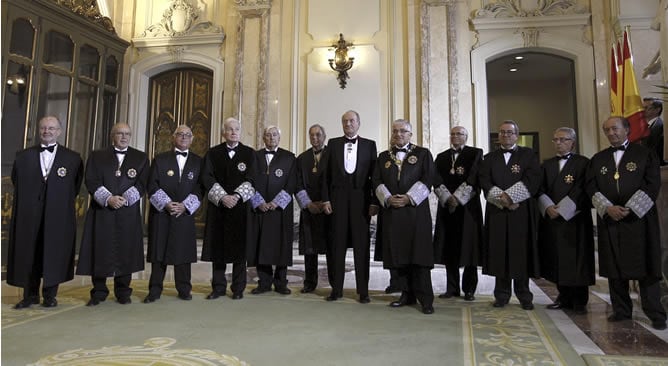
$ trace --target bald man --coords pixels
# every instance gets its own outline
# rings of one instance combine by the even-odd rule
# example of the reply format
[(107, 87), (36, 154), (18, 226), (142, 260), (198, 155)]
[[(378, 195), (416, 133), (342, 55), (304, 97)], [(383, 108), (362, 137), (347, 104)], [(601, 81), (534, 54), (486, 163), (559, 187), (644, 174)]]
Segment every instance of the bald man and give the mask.
[(200, 206), (202, 193), (199, 182), (201, 163), (201, 157), (188, 150), (194, 139), (192, 131), (187, 125), (180, 125), (173, 134), (173, 149), (155, 156), (151, 168), (148, 183), (148, 193), (151, 206), (149, 213), (149, 234), (147, 259), (151, 264), (151, 272), (148, 295), (144, 298), (144, 303), (151, 303), (160, 298), (167, 265), (173, 265), (175, 285), (179, 298), (183, 300), (191, 300), (191, 263), (197, 262), (195, 220), (194, 216)]
[(76, 274), (81, 275), (88, 275), (92, 277), (93, 288), (90, 292), (90, 299), (86, 306), (95, 306), (106, 299), (109, 293), (106, 283), (106, 277), (114, 277), (114, 294), (119, 304), (130, 304), (132, 289), (130, 285), (132, 273), (144, 270), (143, 232), (140, 205), (141, 199), (145, 193), (149, 172), (149, 162), (145, 153), (129, 146), (132, 134), (129, 124), (119, 122), (113, 126), (110, 134), (112, 146), (91, 153), (86, 164), (85, 184), (91, 196), (90, 206), (87, 213)]
[(7, 284), (24, 288), (22, 300), (14, 306), (18, 310), (39, 303), (39, 280), (43, 278), (42, 289), (43, 307), (53, 307), (57, 305), (56, 296), (59, 284), (73, 278), (76, 235), (76, 224), (75, 201), (80, 188), (83, 176), (83, 164), (79, 154), (59, 144), (57, 140), (62, 131), (61, 123), (56, 117), (48, 116), (39, 120), (39, 133), (40, 145), (31, 147), (17, 153), (12, 170), (12, 182), (14, 186), (14, 196), (9, 238), (7, 272)]

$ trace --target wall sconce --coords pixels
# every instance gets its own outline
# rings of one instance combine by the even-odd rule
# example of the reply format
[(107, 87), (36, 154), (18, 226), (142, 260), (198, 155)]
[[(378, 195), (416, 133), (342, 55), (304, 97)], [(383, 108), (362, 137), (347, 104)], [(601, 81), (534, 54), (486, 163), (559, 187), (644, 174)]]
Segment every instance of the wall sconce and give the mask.
[(340, 37), (337, 43), (332, 45), (334, 48), (335, 53), (333, 59), (327, 59), (332, 70), (338, 72), (337, 81), (338, 79), (341, 90), (346, 88), (346, 80), (350, 78), (347, 71), (351, 69), (354, 61), (354, 57), (348, 57), (348, 47), (352, 47), (353, 44), (345, 41), (341, 32)]
[(14, 94), (19, 94), (20, 91), (25, 87), (26, 81), (26, 76), (20, 72), (18, 74), (12, 75), (8, 77), (6, 82), (7, 86), (8, 87), (10, 92)]

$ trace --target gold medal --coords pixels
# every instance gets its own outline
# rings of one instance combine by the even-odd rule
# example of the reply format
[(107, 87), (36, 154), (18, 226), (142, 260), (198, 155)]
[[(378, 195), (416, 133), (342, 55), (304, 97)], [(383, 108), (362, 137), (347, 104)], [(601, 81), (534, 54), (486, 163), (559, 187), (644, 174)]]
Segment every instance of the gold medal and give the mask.
[(313, 174), (314, 173), (317, 173), (318, 169), (317, 171), (317, 167), (314, 166), (312, 169)]
[(116, 170), (115, 172), (115, 176), (118, 177), (122, 176), (121, 175), (121, 171), (120, 170)]
[(453, 168), (450, 169), (450, 174), (453, 175), (455, 174), (455, 169)]
[(617, 170), (614, 174), (614, 176), (613, 176), (615, 180), (619, 180), (620, 176)]

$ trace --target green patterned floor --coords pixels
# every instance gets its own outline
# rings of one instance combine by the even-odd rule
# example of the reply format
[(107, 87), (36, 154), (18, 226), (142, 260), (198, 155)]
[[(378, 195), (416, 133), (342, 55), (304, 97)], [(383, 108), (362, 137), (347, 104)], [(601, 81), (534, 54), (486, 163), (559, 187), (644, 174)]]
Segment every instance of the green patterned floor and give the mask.
[(27, 310), (13, 310), (11, 304), (2, 304), (2, 365), (348, 365), (585, 365), (542, 309), (526, 312), (514, 303), (500, 310), (491, 307), (491, 298), (482, 296), (474, 302), (436, 299), (434, 315), (423, 315), (417, 307), (394, 309), (386, 306), (394, 297), (379, 293), (372, 294), (371, 305), (357, 304), (353, 292), (347, 292), (341, 301), (331, 303), (323, 301), (326, 291), (304, 295), (295, 291), (289, 297), (271, 293), (256, 296), (246, 293), (244, 300), (236, 301), (227, 298), (210, 301), (203, 299), (209, 289), (208, 285), (196, 285), (193, 290), (193, 300), (188, 302), (177, 299), (173, 288), (168, 288), (157, 303), (145, 304), (140, 302), (145, 295), (146, 281), (134, 281), (133, 304), (121, 305), (110, 299), (94, 308), (83, 306), (88, 298), (88, 287), (60, 291), (58, 308), (48, 309), (37, 306)]

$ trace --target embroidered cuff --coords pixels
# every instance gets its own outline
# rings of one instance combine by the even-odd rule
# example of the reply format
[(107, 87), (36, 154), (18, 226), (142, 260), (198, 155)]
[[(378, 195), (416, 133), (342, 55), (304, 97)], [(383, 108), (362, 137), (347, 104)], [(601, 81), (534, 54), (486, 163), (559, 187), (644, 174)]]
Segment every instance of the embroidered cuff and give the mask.
[(95, 191), (94, 195), (94, 199), (100, 206), (105, 207), (107, 206), (107, 201), (112, 195), (112, 194), (106, 187), (102, 186), (101, 186)]
[(538, 208), (542, 216), (545, 217), (546, 210), (547, 208), (555, 205), (555, 204), (549, 196), (545, 194), (542, 194), (538, 199)]
[(141, 196), (138, 190), (133, 186), (128, 189), (124, 192), (122, 196), (126, 199), (127, 203), (127, 206), (131, 206), (138, 202), (141, 198)]
[(423, 182), (418, 181), (412, 185), (412, 187), (408, 190), (407, 194), (410, 198), (415, 206), (420, 204), (428, 197), (431, 190)]
[(493, 186), (489, 191), (486, 198), (487, 202), (488, 202), (494, 205), (500, 209), (503, 209), (503, 206), (498, 198), (502, 195), (503, 191), (499, 188), (497, 186)]
[(447, 205), (447, 201), (451, 195), (450, 191), (444, 186), (446, 185), (441, 184), (440, 186), (434, 189), (434, 193), (437, 195), (439, 203), (441, 207), (445, 207)]
[(173, 200), (161, 189), (157, 190), (153, 195), (152, 194), (149, 200), (152, 205), (159, 211), (162, 212), (166, 204), (170, 203)]
[(190, 215), (193, 215), (201, 205), (201, 202), (197, 196), (193, 194), (189, 194), (183, 202), (182, 202), (185, 207), (188, 211)]
[(562, 200), (557, 203), (558, 209), (559, 214), (568, 222), (572, 218), (579, 213), (576, 203), (568, 196), (565, 196)]
[(603, 193), (597, 192), (592, 196), (592, 204), (596, 210), (598, 215), (602, 218), (605, 216), (607, 208), (614, 205), (602, 194)]
[(305, 209), (312, 201), (309, 196), (306, 190), (301, 190), (295, 194), (296, 199), (300, 209)]
[(285, 209), (292, 200), (292, 196), (282, 189), (274, 198), (272, 201), (274, 203), (283, 209)]
[(453, 194), (457, 200), (458, 200), (461, 205), (466, 205), (470, 200), (472, 196), (473, 192), (473, 186), (471, 186), (463, 182), (455, 191)]
[(511, 198), (513, 203), (519, 203), (530, 198), (531, 194), (526, 187), (522, 181), (516, 183), (504, 191)]
[(376, 196), (378, 199), (382, 207), (385, 208), (387, 207), (387, 201), (391, 196), (391, 194), (387, 188), (384, 184), (380, 184), (376, 189), (375, 192)]
[(640, 218), (644, 217), (647, 212), (653, 207), (654, 203), (650, 197), (642, 190), (637, 190), (626, 203), (625, 206), (629, 208)]
[(227, 193), (219, 183), (215, 183), (209, 191), (208, 193), (208, 197), (209, 201), (213, 203), (214, 205), (219, 206), (220, 201)]
[(255, 193), (251, 198), (250, 200), (252, 208), (254, 209), (258, 207), (260, 205), (266, 202), (260, 193), (255, 192)]
[(241, 196), (242, 202), (245, 202), (252, 198), (256, 192), (255, 191), (254, 187), (252, 186), (250, 182), (245, 181), (233, 191), (237, 193)]

